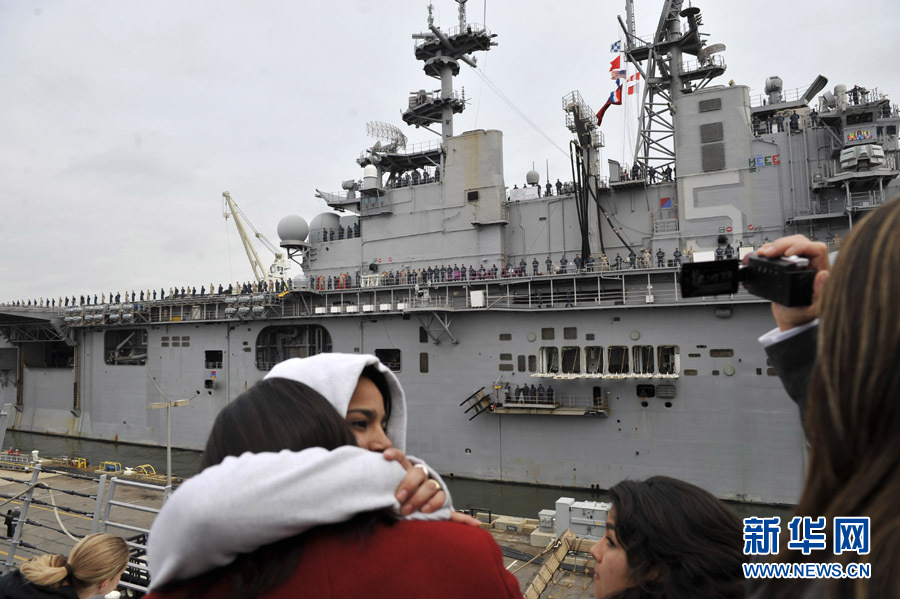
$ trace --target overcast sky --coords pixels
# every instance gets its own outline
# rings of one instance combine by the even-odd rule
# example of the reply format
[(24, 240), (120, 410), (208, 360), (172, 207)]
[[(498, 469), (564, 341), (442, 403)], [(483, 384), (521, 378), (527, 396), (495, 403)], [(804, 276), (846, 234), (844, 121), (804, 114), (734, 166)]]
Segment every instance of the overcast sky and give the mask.
[[(412, 33), (426, 30), (427, 0), (303, 2), (299, 1), (173, 0), (0, 0), (0, 301), (42, 297), (250, 280), (251, 270), (232, 222), (222, 219), (222, 192), (227, 189), (256, 227), (277, 245), (276, 224), (287, 213), (310, 219), (327, 209), (314, 190), (339, 191), (342, 180), (362, 177), (354, 159), (375, 141), (366, 137), (366, 121), (379, 120), (402, 126), (412, 143), (437, 139), (431, 132), (406, 128), (399, 116), (411, 90), (439, 88), (414, 58)], [(456, 81), (470, 103), (456, 121), (456, 132), (485, 127), (503, 130), (506, 184), (522, 184), (533, 163), (544, 181), (548, 160), (550, 180), (567, 179), (569, 138), (560, 98), (575, 89), (597, 110), (613, 88), (608, 76), (611, 43), (622, 37), (616, 17), (624, 14), (624, 0), (469, 0), (468, 21), (487, 24), (499, 46), (477, 56), (480, 68), (515, 107), (511, 107), (465, 65)], [(781, 75), (786, 89), (806, 88), (820, 72), (833, 84), (873, 86), (900, 99), (899, 3), (895, 0), (873, 0), (861, 11), (835, 0), (698, 2), (709, 42), (727, 44), (725, 84), (731, 79), (761, 94), (766, 76)], [(622, 116), (638, 112), (633, 107), (609, 109), (603, 157), (631, 162), (634, 125), (623, 126)], [(662, 1), (636, 0), (637, 34), (650, 35), (655, 30)], [(434, 0), (436, 24), (447, 29), (457, 24), (457, 2)], [(272, 256), (259, 244), (264, 263)]]

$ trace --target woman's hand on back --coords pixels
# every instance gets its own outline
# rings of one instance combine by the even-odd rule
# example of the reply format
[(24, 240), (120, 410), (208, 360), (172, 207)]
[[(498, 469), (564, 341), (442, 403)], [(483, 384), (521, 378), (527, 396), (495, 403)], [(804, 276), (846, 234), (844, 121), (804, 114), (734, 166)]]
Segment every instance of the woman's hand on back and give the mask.
[(386, 460), (399, 462), (406, 470), (406, 475), (394, 494), (401, 505), (401, 514), (406, 516), (416, 511), (424, 513), (431, 513), (442, 507), (446, 501), (447, 495), (436, 480), (429, 478), (426, 466), (419, 464), (413, 465), (401, 450), (395, 448), (390, 448), (382, 452)]

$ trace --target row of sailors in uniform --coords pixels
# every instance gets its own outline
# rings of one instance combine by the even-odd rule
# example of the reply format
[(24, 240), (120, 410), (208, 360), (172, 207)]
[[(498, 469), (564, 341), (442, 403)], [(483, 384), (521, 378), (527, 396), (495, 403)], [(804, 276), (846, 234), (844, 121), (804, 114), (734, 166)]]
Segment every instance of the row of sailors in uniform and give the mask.
[(431, 174), (424, 168), (420, 171), (416, 169), (401, 175), (399, 172), (395, 174), (392, 185), (394, 188), (407, 187), (411, 185), (427, 184), (433, 182), (440, 182), (441, 178), (440, 166), (435, 166), (433, 170), (433, 174)]
[[(185, 298), (210, 295), (230, 295), (272, 292), (279, 293), (289, 290), (289, 283), (279, 280), (262, 281), (230, 284), (226, 287), (219, 283), (217, 290), (211, 282), (208, 295), (204, 285), (199, 290), (195, 287), (170, 287), (168, 294), (163, 287), (158, 291), (154, 290), (109, 293), (109, 303), (116, 304), (123, 302), (130, 302)], [(86, 305), (102, 305), (107, 303), (107, 293), (99, 294), (65, 297), (41, 299), (6, 302), (1, 305), (17, 307), (64, 307)]]
[[(519, 277), (529, 276), (526, 260), (521, 259), (517, 268), (510, 262), (498, 268), (496, 264), (489, 268), (463, 265), (444, 266), (413, 269), (388, 270), (379, 274), (376, 284), (388, 286), (393, 285), (406, 285)], [(360, 287), (362, 278), (358, 270), (353, 278), (346, 273), (309, 278), (310, 289), (328, 290)], [(575, 273), (602, 271), (608, 271), (613, 269), (606, 255), (602, 253), (598, 261), (592, 255), (585, 261), (577, 253), (572, 263)], [(558, 263), (554, 263), (549, 255), (545, 261), (545, 271), (540, 271), (540, 263), (535, 257), (531, 263), (531, 277), (546, 274), (567, 274), (570, 270), (569, 261), (563, 253)], [(639, 258), (633, 249), (629, 254), (630, 268), (649, 268), (653, 267), (650, 250), (645, 248)], [(656, 253), (658, 267), (664, 267), (666, 253), (659, 248)], [(677, 248), (673, 254), (676, 266), (681, 266), (683, 253)], [(624, 259), (617, 253), (614, 264), (615, 269), (622, 270), (624, 266)]]
[(347, 225), (346, 228), (338, 224), (336, 233), (334, 228), (322, 228), (319, 233), (319, 242), (327, 242), (346, 239), (356, 238), (360, 237), (360, 227), (359, 220), (355, 222)]
[(516, 385), (515, 390), (511, 392), (508, 382), (504, 388), (504, 402), (509, 402), (512, 398), (517, 403), (546, 403), (550, 404), (554, 403), (555, 395), (554, 389), (550, 386), (545, 390), (541, 384), (536, 387), (533, 383), (530, 387), (527, 384), (523, 386)]

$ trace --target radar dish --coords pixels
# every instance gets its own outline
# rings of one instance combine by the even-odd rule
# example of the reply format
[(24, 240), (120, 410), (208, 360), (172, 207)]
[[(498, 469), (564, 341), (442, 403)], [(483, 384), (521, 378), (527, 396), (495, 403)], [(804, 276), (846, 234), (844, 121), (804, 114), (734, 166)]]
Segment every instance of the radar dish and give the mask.
[[(406, 149), (407, 138), (403, 132), (397, 127), (388, 123), (377, 121), (371, 121), (366, 124), (367, 135), (380, 141), (371, 149), (379, 151), (394, 152), (400, 149)], [(387, 142), (385, 146), (379, 142)]]
[(305, 242), (309, 234), (309, 226), (304, 218), (298, 215), (287, 215), (278, 222), (277, 231), (279, 237), (283, 243), (291, 243), (295, 245)]

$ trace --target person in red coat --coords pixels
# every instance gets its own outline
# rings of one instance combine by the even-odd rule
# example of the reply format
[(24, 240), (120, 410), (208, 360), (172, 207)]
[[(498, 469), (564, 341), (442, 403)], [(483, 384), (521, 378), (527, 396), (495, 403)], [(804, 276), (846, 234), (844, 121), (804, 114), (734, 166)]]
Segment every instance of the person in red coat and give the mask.
[[(150, 599), (225, 598), (242, 599), (308, 596), (325, 599), (430, 597), (440, 599), (472, 597), (518, 599), (522, 597), (517, 580), (504, 568), (500, 550), (487, 531), (454, 522), (398, 521), (395, 509), (383, 508), (361, 513), (345, 522), (319, 527), (240, 555), (235, 561), (192, 578), (162, 585), (146, 596)], [(320, 394), (299, 382), (280, 378), (262, 380), (221, 411), (214, 424), (201, 463), (210, 468), (248, 452), (301, 451), (315, 446), (329, 450), (357, 444), (350, 426)]]

